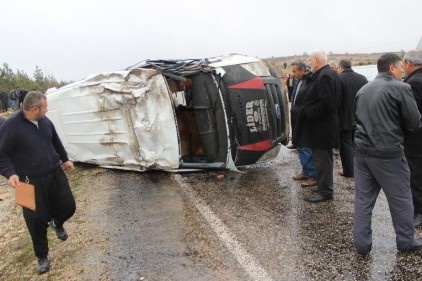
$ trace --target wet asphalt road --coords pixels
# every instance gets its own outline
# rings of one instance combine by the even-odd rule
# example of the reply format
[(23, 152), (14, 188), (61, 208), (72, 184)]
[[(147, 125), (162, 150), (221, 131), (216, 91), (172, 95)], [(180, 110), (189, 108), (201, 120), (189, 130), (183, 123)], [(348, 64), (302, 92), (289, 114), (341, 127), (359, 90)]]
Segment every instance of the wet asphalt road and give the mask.
[[(170, 174), (159, 172), (138, 173), (115, 171), (110, 171), (112, 180), (103, 191), (108, 196), (99, 196), (107, 205), (106, 209), (91, 208), (87, 212), (90, 220), (94, 220), (101, 234), (97, 239), (107, 242), (107, 248), (95, 254), (87, 253), (87, 263), (100, 263), (107, 269), (105, 275), (95, 277), (116, 280), (422, 280), (422, 252), (408, 253), (397, 253), (395, 246), (395, 237), (385, 196), (381, 193), (374, 210), (373, 223), (373, 248), (370, 256), (362, 257), (355, 253), (352, 242), (354, 183), (352, 179), (346, 179), (337, 175), (339, 168), (339, 158), (335, 156), (335, 193), (333, 201), (316, 204), (305, 203), (304, 198), (314, 193), (310, 189), (301, 187), (299, 182), (292, 180), (292, 176), (299, 171), (298, 154), (283, 147), (281, 155), (275, 160), (267, 164), (245, 168), (239, 173), (220, 171), (179, 174)], [(422, 229), (416, 231), (416, 237), (422, 237)], [(225, 175), (224, 180), (217, 180), (216, 175)], [(85, 272), (84, 278), (90, 278), (89, 272)]]

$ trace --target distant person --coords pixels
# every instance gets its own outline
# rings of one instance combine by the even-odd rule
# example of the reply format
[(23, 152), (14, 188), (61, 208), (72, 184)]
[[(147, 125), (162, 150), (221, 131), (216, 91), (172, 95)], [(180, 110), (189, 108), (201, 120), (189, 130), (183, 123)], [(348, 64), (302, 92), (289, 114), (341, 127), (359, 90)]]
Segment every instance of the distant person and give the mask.
[[(414, 213), (414, 226), (418, 227), (422, 225), (422, 129), (420, 129), (415, 133), (406, 137), (404, 144), (404, 150), (410, 170), (410, 183), (413, 197)], [(404, 57), (404, 69), (406, 77), (404, 81), (410, 85), (419, 111), (422, 115), (422, 50), (414, 50), (406, 53)]]
[(19, 96), (19, 106), (17, 107), (21, 108), (23, 105), (23, 101), (26, 96), (28, 92), (28, 91), (25, 90), (21, 90)]
[(2, 105), (2, 112), (7, 112), (8, 108), (9, 97), (7, 93), (8, 92), (2, 91), (0, 94), (0, 98)]
[(341, 84), (341, 92), (339, 116), (340, 140), (340, 147), (339, 152), (343, 169), (338, 173), (342, 176), (351, 178), (354, 177), (353, 152), (353, 127), (352, 123), (353, 109), (353, 105), (356, 94), (360, 88), (368, 82), (366, 77), (353, 71), (351, 61), (349, 60), (340, 60), (338, 67), (338, 71)]
[(292, 144), (297, 148), (300, 162), (301, 164), (301, 172), (293, 177), (294, 180), (304, 180), (301, 185), (304, 187), (308, 187), (315, 186), (317, 182), (317, 175), (314, 163), (312, 156), (312, 149), (309, 147), (300, 147), (295, 145), (295, 141), (297, 137), (295, 128), (296, 126), (296, 118), (294, 114), (295, 108), (301, 105), (302, 97), (306, 89), (308, 79), (312, 73), (306, 69), (307, 67), (304, 61), (299, 59), (294, 61), (291, 65), (293, 74), (298, 83), (296, 86), (292, 95), (291, 112), (292, 140)]
[(65, 169), (74, 170), (73, 163), (69, 160), (66, 152), (52, 122), (45, 116), (47, 109), (47, 98), (43, 93), (33, 91), (28, 93), (23, 103), (23, 109), (6, 120), (0, 128), (0, 174), (7, 178), (10, 186), (16, 187), (20, 181), (24, 181), (35, 186), (36, 211), (23, 207), (23, 215), (32, 240), (35, 254), (38, 259), (37, 270), (40, 275), (50, 270), (50, 262), (48, 258), (48, 249), (47, 229), (49, 225), (55, 230), (57, 238), (64, 241), (69, 237), (63, 225), (75, 212), (76, 205), (65, 174), (60, 166), (61, 161)]
[(326, 53), (322, 51), (316, 51), (311, 54), (310, 59), (311, 69), (313, 73), (310, 78), (306, 91), (303, 95), (299, 106), (295, 106), (292, 111), (296, 119), (295, 131), (298, 137), (295, 140), (297, 146), (302, 147), (311, 147), (314, 162), (317, 173), (317, 194), (307, 198), (307, 201), (314, 203), (333, 199), (333, 148), (338, 147), (339, 140), (338, 103), (341, 87), (338, 74), (328, 66)]
[(356, 127), (354, 136), (355, 144), (354, 150), (355, 180), (355, 199), (353, 237), (355, 248), (359, 254), (368, 254), (372, 247), (372, 235), (371, 222), (372, 212), (381, 188), (387, 198), (396, 236), (396, 246), (399, 251), (404, 251), (421, 248), (422, 240), (414, 238), (414, 229), (413, 220), (414, 210), (412, 202), (412, 195), (409, 181), (410, 177), (409, 168), (403, 150), (404, 138), (419, 129), (421, 116), (409, 85), (400, 81), (403, 73), (403, 63), (399, 55), (388, 53), (381, 56), (377, 62), (378, 74), (375, 79), (362, 87), (356, 95), (353, 121)]
[(17, 94), (18, 90), (19, 89), (14, 89), (10, 92), (9, 96), (10, 106), (12, 110), (16, 110), (17, 109), (18, 93)]
[(285, 78), (285, 83), (287, 87), (288, 92), (288, 96), (290, 103), (292, 100), (292, 96), (293, 92), (296, 82), (296, 81), (293, 75), (287, 74), (287, 76)]

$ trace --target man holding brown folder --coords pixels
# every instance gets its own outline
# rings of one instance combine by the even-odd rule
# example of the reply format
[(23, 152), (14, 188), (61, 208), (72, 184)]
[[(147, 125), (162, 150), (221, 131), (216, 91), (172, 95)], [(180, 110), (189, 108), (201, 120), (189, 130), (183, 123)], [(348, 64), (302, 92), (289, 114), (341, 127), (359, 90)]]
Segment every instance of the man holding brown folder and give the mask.
[(66, 240), (69, 236), (62, 225), (73, 215), (77, 207), (66, 176), (61, 168), (60, 163), (66, 169), (74, 170), (73, 163), (69, 160), (66, 152), (53, 124), (45, 115), (47, 111), (47, 97), (42, 93), (33, 91), (28, 93), (23, 102), (23, 109), (6, 120), (0, 128), (0, 173), (8, 179), (8, 184), (14, 187), (18, 187), (21, 181), (34, 186), (35, 200), (35, 210), (30, 207), (23, 207), (23, 215), (32, 240), (35, 254), (38, 259), (37, 272), (42, 275), (50, 269), (50, 262), (48, 258), (48, 247), (47, 230), (48, 226), (53, 227), (59, 240)]

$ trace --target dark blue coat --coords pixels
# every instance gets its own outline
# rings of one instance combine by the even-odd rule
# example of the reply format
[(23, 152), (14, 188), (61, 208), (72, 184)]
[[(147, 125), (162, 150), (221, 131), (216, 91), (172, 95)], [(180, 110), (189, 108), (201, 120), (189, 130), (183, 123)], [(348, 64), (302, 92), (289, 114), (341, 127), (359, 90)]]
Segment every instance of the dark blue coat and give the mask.
[(60, 165), (60, 160), (64, 162), (69, 160), (66, 152), (52, 122), (46, 117), (38, 122), (38, 127), (24, 117), (23, 110), (19, 112), (7, 119), (0, 128), (0, 173), (7, 178), (16, 173), (19, 177), (26, 176), (37, 176), (42, 175), (52, 170)]

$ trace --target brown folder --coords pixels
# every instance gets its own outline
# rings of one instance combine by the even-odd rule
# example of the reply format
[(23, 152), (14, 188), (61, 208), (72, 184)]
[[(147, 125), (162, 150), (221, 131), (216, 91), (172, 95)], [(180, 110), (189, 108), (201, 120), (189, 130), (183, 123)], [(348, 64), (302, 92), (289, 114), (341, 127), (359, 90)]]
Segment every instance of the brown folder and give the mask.
[(29, 184), (22, 182), (20, 182), (16, 187), (16, 195), (15, 200), (17, 205), (28, 208), (35, 211), (36, 207), (35, 200), (35, 194), (34, 185)]

